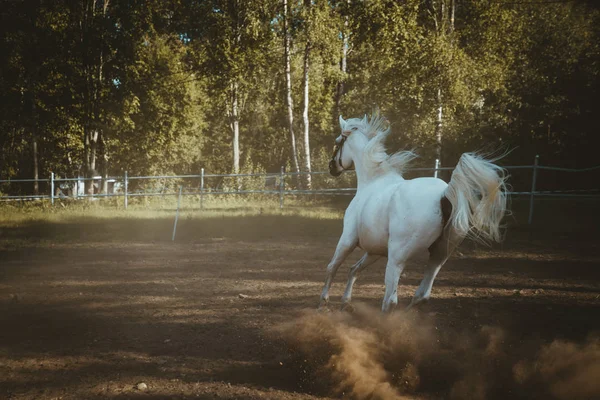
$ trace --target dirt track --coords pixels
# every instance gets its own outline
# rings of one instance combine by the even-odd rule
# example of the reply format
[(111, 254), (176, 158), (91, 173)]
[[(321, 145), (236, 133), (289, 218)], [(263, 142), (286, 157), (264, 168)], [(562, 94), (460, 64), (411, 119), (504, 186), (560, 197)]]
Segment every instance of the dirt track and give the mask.
[[(202, 398), (252, 398), (293, 399), (363, 396), (341, 377), (326, 371), (331, 355), (339, 355), (340, 345), (331, 338), (315, 338), (314, 346), (327, 346), (320, 355), (302, 348), (311, 342), (293, 335), (312, 323), (324, 327), (321, 318), (342, 318), (343, 323), (358, 325), (367, 317), (332, 314), (312, 317), (301, 310), (316, 308), (326, 265), (335, 246), (340, 222), (256, 216), (229, 222), (228, 229), (206, 228), (206, 222), (181, 222), (181, 241), (175, 245), (159, 238), (142, 234), (127, 242), (118, 232), (130, 222), (98, 223), (103, 235), (60, 236), (74, 227), (33, 222), (25, 227), (3, 230), (3, 240), (11, 240), (0, 249), (0, 399), (35, 399), (132, 398), (157, 399)], [(414, 315), (396, 314), (428, 326), (447, 359), (470, 360), (471, 349), (479, 361), (486, 355), (479, 352), (481, 331), (490, 327), (503, 331), (500, 342), (502, 359), (496, 364), (486, 361), (487, 374), (495, 377), (482, 393), (472, 391), (466, 380), (430, 366), (443, 360), (411, 361), (420, 378), (414, 381), (394, 378), (406, 366), (383, 365), (394, 393), (402, 393), (410, 398), (548, 398), (561, 398), (561, 392), (534, 379), (522, 384), (514, 383), (515, 365), (524, 360), (534, 362), (541, 348), (559, 338), (582, 347), (590, 334), (600, 331), (600, 256), (595, 238), (569, 236), (531, 240), (527, 233), (516, 231), (501, 248), (485, 249), (467, 245), (444, 266), (435, 284), (431, 302)], [(355, 290), (354, 301), (377, 311), (383, 294), (384, 263), (380, 260), (360, 277)], [(408, 267), (401, 281), (401, 304), (407, 304), (421, 277), (418, 263)], [(335, 308), (344, 285), (347, 267), (342, 267), (331, 292)], [(453, 348), (452, 337), (472, 338), (467, 346)], [(577, 398), (593, 398), (600, 390), (596, 385)], [(593, 353), (592, 368), (600, 366), (600, 353)], [(141, 225), (139, 232), (158, 230), (156, 225)], [(163, 232), (171, 221), (157, 222)], [(142, 382), (149, 388), (140, 391), (135, 385)], [(358, 251), (351, 256), (351, 262), (361, 256)], [(77, 226), (82, 233), (92, 226)]]

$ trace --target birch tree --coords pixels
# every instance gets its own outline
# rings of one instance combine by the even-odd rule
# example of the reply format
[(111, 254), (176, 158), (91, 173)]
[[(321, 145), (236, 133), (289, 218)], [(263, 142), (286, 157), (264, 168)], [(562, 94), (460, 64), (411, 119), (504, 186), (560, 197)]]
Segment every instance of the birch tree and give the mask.
[(287, 124), (291, 150), (291, 157), (293, 168), (296, 173), (300, 173), (295, 135), (294, 132), (294, 117), (293, 106), (291, 66), (291, 39), (290, 24), (291, 14), (289, 9), (287, 0), (283, 0), (283, 29), (285, 78), (285, 92), (287, 116)]
[(347, 71), (347, 59), (349, 47), (349, 38), (350, 34), (349, 25), (349, 16), (350, 0), (346, 0), (342, 5), (337, 7), (342, 10), (343, 25), (340, 34), (342, 39), (341, 42), (340, 58), (339, 62), (340, 78), (337, 84), (335, 95), (335, 109), (333, 117), (334, 124), (337, 124), (338, 116), (341, 115), (341, 103), (345, 88), (345, 82)]
[(304, 52), (303, 57), (303, 110), (302, 114), (303, 120), (303, 136), (304, 162), (305, 182), (306, 188), (310, 190), (311, 186), (311, 174), (310, 139), (309, 104), (310, 106), (309, 91), (310, 67), (310, 58), (312, 43), (312, 13), (311, 0), (304, 0), (305, 26), (305, 31), (306, 35)]

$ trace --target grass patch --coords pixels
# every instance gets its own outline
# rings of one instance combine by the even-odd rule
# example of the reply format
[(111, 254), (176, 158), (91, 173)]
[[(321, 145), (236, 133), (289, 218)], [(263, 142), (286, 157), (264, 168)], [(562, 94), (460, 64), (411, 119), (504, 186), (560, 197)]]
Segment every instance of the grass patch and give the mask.
[[(171, 241), (176, 208), (168, 204), (153, 204), (152, 208), (139, 204), (134, 204), (126, 210), (112, 207), (102, 202), (79, 203), (50, 206), (41, 203), (24, 206), (5, 206), (0, 208), (0, 247), (6, 249), (25, 247), (32, 244), (41, 245), (52, 243), (107, 242), (111, 243)], [(302, 206), (289, 204), (283, 209), (268, 203), (234, 203), (230, 201), (226, 204), (209, 202), (203, 210), (191, 202), (182, 204), (177, 230), (177, 242), (189, 242), (217, 238), (227, 238), (237, 240), (252, 240), (304, 236), (337, 235), (341, 232), (343, 209), (316, 204)]]
[[(47, 243), (106, 242), (110, 243), (171, 241), (177, 203), (175, 198), (151, 198), (133, 201), (126, 211), (121, 203), (116, 203), (111, 199), (72, 202), (58, 201), (53, 207), (47, 202), (29, 202), (25, 204), (1, 204), (0, 209), (0, 248), (19, 248)], [(320, 198), (292, 197), (286, 198), (284, 208), (280, 210), (278, 196), (250, 196), (206, 197), (201, 210), (199, 198), (192, 196), (183, 197), (176, 239), (178, 243), (191, 242), (217, 238), (224, 238), (236, 240), (252, 240), (311, 237), (326, 237), (337, 236), (341, 233), (343, 213), (351, 197), (347, 196)], [(505, 219), (509, 230), (507, 238), (519, 231), (534, 232), (534, 237), (541, 239), (574, 235), (585, 238), (591, 236), (597, 237), (597, 227), (600, 223), (598, 199), (561, 199), (539, 198), (535, 203), (533, 226), (528, 226), (529, 200), (525, 198), (514, 198), (512, 204), (513, 213)]]

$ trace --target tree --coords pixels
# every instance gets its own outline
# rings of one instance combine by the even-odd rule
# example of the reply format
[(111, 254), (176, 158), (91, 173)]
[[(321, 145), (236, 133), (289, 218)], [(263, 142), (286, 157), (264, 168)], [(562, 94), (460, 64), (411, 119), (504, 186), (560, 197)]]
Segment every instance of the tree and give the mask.
[(136, 63), (128, 66), (119, 85), (123, 108), (111, 122), (114, 127), (114, 140), (109, 143), (113, 163), (115, 168), (137, 174), (157, 174), (182, 173), (192, 170), (198, 171), (203, 145), (203, 133), (206, 128), (205, 115), (207, 106), (206, 101), (205, 83), (189, 70), (182, 61), (185, 55), (186, 47), (179, 39), (171, 35), (155, 33), (147, 38), (135, 48)]
[[(78, 77), (78, 94), (81, 98), (80, 122), (83, 127), (84, 161), (84, 173), (87, 178), (91, 178), (97, 174), (97, 161), (99, 150), (103, 150), (105, 140), (104, 136), (105, 132), (104, 125), (106, 121), (106, 106), (105, 101), (110, 83), (110, 75), (105, 72), (106, 64), (110, 62), (115, 49), (110, 48), (107, 36), (113, 28), (110, 22), (109, 13), (110, 0), (84, 0), (71, 6), (71, 18), (76, 21), (79, 28), (74, 32), (77, 36), (76, 58)], [(93, 181), (86, 181), (86, 192), (89, 194), (93, 193)], [(106, 164), (102, 167), (106, 175)]]
[(334, 125), (337, 124), (338, 116), (341, 115), (341, 103), (345, 90), (345, 82), (347, 70), (347, 59), (349, 47), (349, 34), (350, 36), (349, 25), (348, 9), (350, 6), (350, 0), (346, 0), (345, 2), (342, 2), (342, 6), (338, 6), (336, 10), (341, 10), (340, 16), (343, 18), (343, 26), (340, 33), (342, 38), (341, 45), (341, 54), (339, 62), (340, 77), (337, 83), (335, 95), (335, 110), (333, 116)]
[[(48, 176), (50, 171), (60, 174), (70, 173), (78, 158), (73, 152), (73, 135), (79, 135), (77, 123), (68, 111), (73, 103), (71, 98), (72, 88), (68, 73), (69, 60), (65, 58), (67, 43), (67, 25), (68, 13), (62, 5), (54, 2), (10, 2), (0, 15), (3, 28), (0, 49), (3, 55), (0, 59), (0, 82), (3, 114), (0, 118), (0, 124), (3, 134), (0, 139), (3, 148), (0, 172), (3, 176), (18, 176), (33, 177), (37, 180), (41, 176)], [(35, 195), (40, 190), (37, 181), (32, 188)]]
[(312, 28), (314, 16), (313, 7), (311, 7), (311, 0), (304, 0), (305, 25), (306, 37), (303, 58), (303, 110), (302, 114), (303, 118), (303, 128), (304, 165), (305, 173), (306, 171), (305, 181), (307, 189), (311, 189), (311, 170), (310, 149), (309, 106), (310, 102), (309, 97), (309, 82), (310, 60), (310, 56), (312, 44)]
[(295, 135), (293, 125), (294, 121), (293, 110), (292, 83), (291, 82), (291, 34), (289, 25), (290, 15), (288, 8), (288, 4), (287, 0), (283, 0), (283, 16), (282, 14), (283, 26), (284, 54), (285, 76), (285, 92), (287, 115), (287, 120), (291, 149), (291, 158), (295, 173), (300, 173)]
[[(339, 13), (327, 2), (318, 2), (304, 1), (300, 16), (302, 18), (301, 31), (303, 42), (303, 47), (301, 60), (302, 66), (302, 86), (303, 108), (302, 112), (303, 138), (303, 159), (304, 171), (307, 172), (305, 183), (307, 188), (311, 188), (311, 142), (316, 139), (318, 132), (313, 128), (320, 127), (331, 131), (330, 119), (326, 117), (331, 115), (335, 106), (334, 99), (339, 76), (337, 64), (340, 52), (340, 35), (341, 27)], [(311, 118), (313, 114), (320, 123), (311, 126)], [(337, 121), (333, 122), (337, 125)]]
[[(599, 83), (600, 36), (598, 8), (585, 1), (541, 5), (447, 0), (389, 0), (312, 2), (219, 0), (208, 2), (189, 0), (130, 2), (102, 0), (7, 2), (0, 12), (0, 101), (0, 174), (4, 177), (44, 178), (51, 172), (61, 176), (108, 174), (117, 172), (145, 173), (197, 172), (201, 167), (217, 172), (260, 170), (276, 171), (289, 162), (294, 170), (324, 169), (339, 115), (358, 116), (377, 107), (390, 119), (394, 133), (390, 138), (391, 146), (418, 147), (424, 163), (431, 166), (435, 157), (450, 166), (462, 152), (486, 146), (516, 148), (505, 162), (530, 164), (533, 154), (578, 166), (593, 163), (597, 141), (595, 117)], [(46, 191), (41, 182), (22, 192)], [(302, 129), (304, 139), (297, 142), (294, 134)]]
[(198, 72), (209, 76), (211, 96), (220, 99), (225, 111), (232, 136), (232, 171), (238, 174), (240, 159), (240, 124), (246, 99), (254, 84), (252, 76), (267, 67), (270, 39), (273, 34), (270, 24), (274, 14), (274, 5), (272, 1), (245, 2), (238, 0), (224, 0), (210, 3), (185, 2), (190, 9), (189, 18), (185, 28), (191, 44), (195, 49)]

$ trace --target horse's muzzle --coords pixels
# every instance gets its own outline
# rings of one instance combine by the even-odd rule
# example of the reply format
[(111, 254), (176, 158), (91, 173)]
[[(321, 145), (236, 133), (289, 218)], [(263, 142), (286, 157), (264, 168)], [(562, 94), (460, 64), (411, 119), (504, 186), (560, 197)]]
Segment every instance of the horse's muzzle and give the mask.
[(329, 171), (332, 176), (336, 177), (340, 175), (344, 171), (338, 171), (337, 166), (336, 160), (334, 159), (332, 159), (329, 163)]

